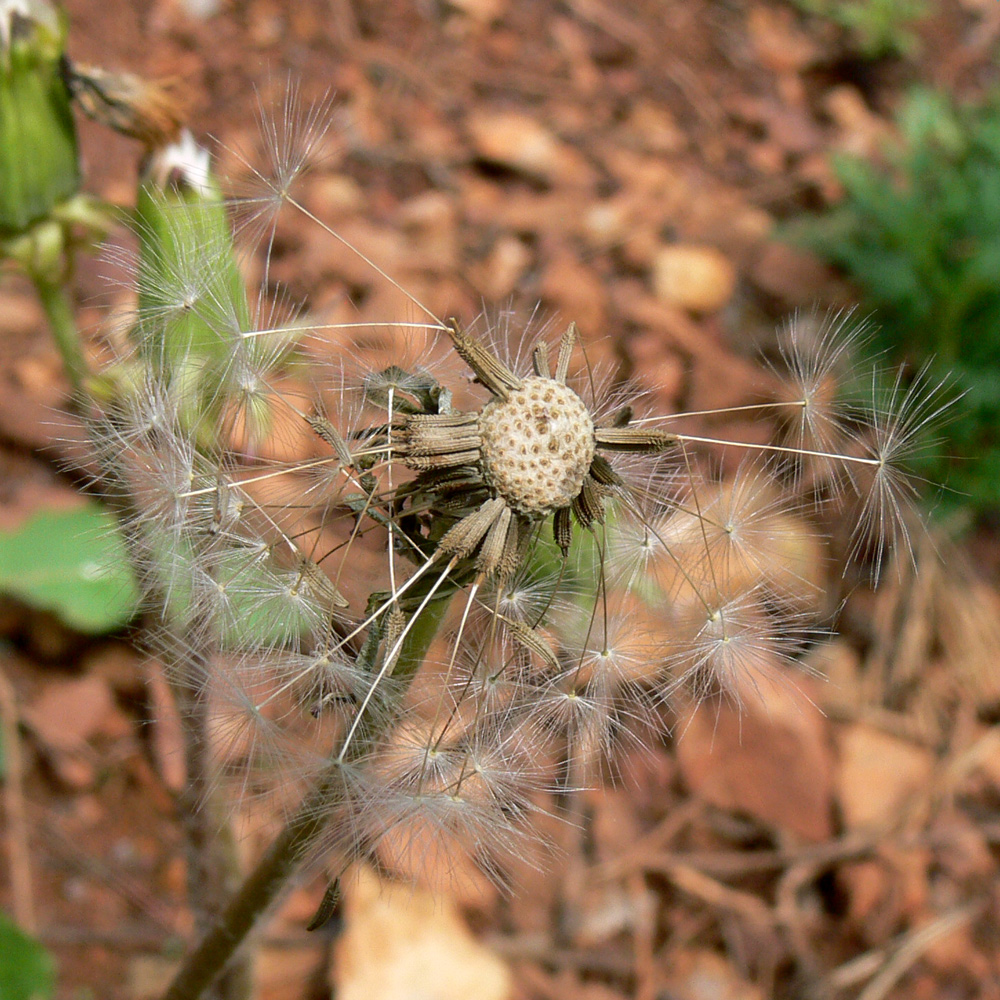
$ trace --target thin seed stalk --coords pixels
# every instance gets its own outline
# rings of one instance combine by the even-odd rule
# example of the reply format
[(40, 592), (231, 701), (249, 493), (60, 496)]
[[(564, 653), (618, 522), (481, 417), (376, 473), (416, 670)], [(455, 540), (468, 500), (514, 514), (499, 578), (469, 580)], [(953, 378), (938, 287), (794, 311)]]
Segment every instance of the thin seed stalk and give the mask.
[(305, 798), (298, 811), (286, 825), (195, 950), (188, 956), (164, 996), (163, 1000), (197, 1000), (215, 981), (261, 916), (277, 898), (307, 852), (323, 833), (328, 819), (328, 810), (335, 805), (339, 794), (339, 766), (334, 763)]
[[(185, 960), (162, 1000), (198, 1000), (222, 972), (258, 921), (279, 896), (304, 859), (324, 836), (331, 812), (340, 802), (342, 762), (334, 754), (328, 767), (305, 797), (297, 810), (197, 947)], [(451, 600), (450, 596), (429, 603), (408, 633), (398, 658), (394, 674), (395, 678), (410, 681), (423, 660), (443, 620)], [(366, 740), (358, 740), (353, 746), (363, 745)]]
[(79, 398), (89, 370), (83, 354), (72, 308), (65, 286), (59, 283), (51, 282), (40, 276), (33, 276), (34, 284), (45, 313), (75, 395)]
[[(176, 699), (181, 720), (187, 779), (179, 801), (185, 830), (188, 902), (194, 913), (196, 929), (202, 933), (215, 924), (226, 900), (238, 885), (242, 874), (233, 831), (220, 798), (209, 747), (209, 709), (206, 693), (194, 679), (203, 675), (203, 651), (195, 648), (182, 657), (171, 657), (172, 662), (165, 663), (167, 677), (180, 677), (170, 682)], [(248, 959), (230, 967), (211, 992), (215, 1000), (249, 1000), (253, 993), (252, 963)]]
[[(207, 704), (203, 692), (196, 689), (193, 678), (205, 675), (200, 660), (203, 651), (192, 649), (186, 658), (164, 655), (164, 667), (181, 716), (186, 782), (179, 803), (185, 829), (188, 897), (199, 931), (212, 927), (217, 920), (225, 899), (234, 889), (242, 875), (232, 828), (221, 807), (208, 752), (208, 727)], [(143, 561), (143, 542), (134, 528), (138, 522), (136, 505), (113, 450), (101, 435), (92, 434), (106, 499), (116, 516), (129, 559), (139, 580)], [(249, 960), (231, 965), (212, 993), (217, 1000), (249, 1000), (253, 993), (252, 970)], [(162, 595), (153, 594), (152, 603), (165, 610), (168, 604)]]

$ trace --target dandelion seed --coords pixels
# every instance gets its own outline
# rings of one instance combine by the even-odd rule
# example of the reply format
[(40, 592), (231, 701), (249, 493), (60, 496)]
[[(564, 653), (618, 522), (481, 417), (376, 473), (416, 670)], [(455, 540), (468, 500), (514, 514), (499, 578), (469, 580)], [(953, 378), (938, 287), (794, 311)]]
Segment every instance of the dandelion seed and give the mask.
[[(232, 243), (206, 236), (177, 248), (151, 247), (138, 270), (139, 311), (115, 365), (115, 386), (127, 386), (93, 422), (94, 434), (134, 498), (136, 547), (149, 602), (160, 605), (160, 647), (213, 709), (219, 766), (243, 796), (296, 792), (312, 780), (296, 820), (317, 830), (302, 856), (332, 851), (344, 865), (363, 857), (405, 867), (460, 848), (476, 856), (499, 880), (503, 858), (518, 849), (543, 796), (594, 780), (625, 742), (643, 742), (662, 729), (661, 713), (676, 697), (745, 699), (791, 664), (816, 636), (825, 548), (815, 518), (847, 493), (857, 497), (853, 556), (879, 567), (895, 533), (907, 544), (905, 510), (914, 488), (900, 469), (944, 410), (926, 373), (892, 382), (874, 411), (845, 403), (841, 388), (864, 327), (849, 328), (846, 317), (792, 322), (779, 346), (780, 391), (737, 411), (772, 432), (734, 443), (704, 428), (712, 413), (650, 413), (638, 395), (591, 372), (573, 323), (552, 343), (543, 327), (504, 316), (485, 331), (441, 320), (409, 294), (425, 323), (330, 324), (274, 300), (268, 263), (255, 293), (232, 284)], [(297, 198), (291, 188), (325, 144), (326, 106), (295, 127), (264, 124), (274, 162), (257, 172), (258, 194), (241, 202), (269, 255), (282, 205), (344, 245), (348, 242)], [(184, 216), (166, 214), (157, 234), (180, 245)], [(355, 251), (377, 279), (402, 288), (374, 262)], [(719, 463), (719, 453), (733, 448), (745, 459)]]

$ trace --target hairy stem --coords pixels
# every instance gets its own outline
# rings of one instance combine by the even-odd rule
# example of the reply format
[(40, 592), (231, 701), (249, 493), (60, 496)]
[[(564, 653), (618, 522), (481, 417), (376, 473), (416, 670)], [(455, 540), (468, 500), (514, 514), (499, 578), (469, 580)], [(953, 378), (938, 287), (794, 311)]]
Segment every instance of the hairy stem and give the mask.
[[(209, 741), (209, 719), (207, 693), (197, 679), (204, 676), (204, 650), (193, 648), (180, 657), (165, 657), (165, 671), (171, 682), (181, 719), (187, 779), (179, 800), (185, 831), (188, 901), (193, 911), (198, 932), (203, 934), (217, 921), (225, 903), (239, 884), (241, 873), (234, 835), (219, 796)], [(217, 1000), (248, 1000), (252, 995), (251, 963), (248, 959), (232, 966), (211, 992)]]
[[(217, 799), (207, 741), (207, 708), (203, 694), (182, 679), (203, 676), (194, 660), (201, 654), (194, 652), (192, 662), (185, 663), (178, 657), (164, 663), (184, 725), (184, 754), (188, 781), (179, 801), (186, 833), (188, 895), (199, 930), (212, 925), (241, 876), (234, 837)], [(90, 371), (82, 350), (72, 306), (65, 285), (33, 273), (32, 279), (58, 348), (78, 406), (84, 407), (84, 386)], [(137, 523), (137, 508), (110, 449), (98, 444), (98, 460), (107, 489), (107, 497), (117, 516), (137, 580), (142, 578), (140, 544), (133, 526)], [(252, 990), (249, 963), (241, 963), (230, 969), (214, 991), (216, 1000), (249, 1000)], [(166, 606), (152, 595), (159, 607)]]
[[(324, 835), (332, 811), (340, 800), (343, 765), (334, 753), (329, 767), (306, 796), (300, 806), (197, 947), (187, 958), (164, 996), (162, 1000), (198, 1000), (224, 970), (234, 954), (262, 916), (278, 897), (302, 861)], [(450, 597), (429, 603), (408, 635), (399, 656), (395, 676), (410, 680), (421, 663), (441, 623), (450, 601)]]
[(339, 797), (339, 766), (332, 766), (305, 799), (296, 813), (281, 832), (197, 947), (188, 957), (164, 996), (164, 1000), (194, 1000), (201, 997), (222, 971), (265, 910), (275, 901), (308, 849), (324, 831), (330, 809)]
[[(185, 831), (188, 901), (194, 912), (196, 926), (202, 933), (217, 922), (225, 901), (238, 885), (241, 873), (234, 835), (221, 804), (209, 750), (207, 697), (198, 679), (206, 676), (205, 649), (191, 645), (183, 653), (167, 651), (160, 655), (182, 722), (186, 783), (178, 802)], [(136, 579), (146, 581), (146, 600), (164, 614), (168, 605), (166, 597), (157, 591), (141, 568), (149, 563), (146, 544), (136, 526), (139, 522), (137, 505), (129, 489), (126, 475), (121, 471), (113, 445), (102, 434), (91, 434), (104, 487), (103, 496), (115, 513)], [(214, 1000), (249, 1000), (253, 992), (251, 964), (248, 959), (232, 965), (213, 991)], [(203, 635), (202, 628), (191, 631)]]

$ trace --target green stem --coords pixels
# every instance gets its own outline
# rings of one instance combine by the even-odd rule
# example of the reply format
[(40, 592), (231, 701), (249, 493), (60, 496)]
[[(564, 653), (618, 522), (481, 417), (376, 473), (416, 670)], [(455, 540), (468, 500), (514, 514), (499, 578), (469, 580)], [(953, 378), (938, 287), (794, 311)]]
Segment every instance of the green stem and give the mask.
[[(164, 666), (176, 699), (181, 719), (187, 778), (179, 803), (186, 834), (188, 899), (195, 916), (195, 926), (200, 934), (215, 925), (227, 899), (239, 885), (242, 874), (232, 825), (225, 813), (210, 750), (210, 724), (208, 699), (197, 679), (205, 676), (207, 651), (196, 646), (182, 653), (163, 655)], [(245, 960), (231, 966), (211, 993), (215, 1000), (249, 1000), (253, 993), (251, 961)], [(197, 626), (190, 631), (197, 635), (200, 630)]]
[(65, 370), (69, 378), (76, 396), (80, 397), (85, 379), (90, 373), (83, 354), (74, 315), (67, 291), (63, 285), (51, 282), (37, 275), (33, 275), (33, 281), (61, 355)]
[[(301, 862), (324, 835), (333, 809), (340, 800), (342, 763), (335, 758), (320, 778), (222, 913), (216, 923), (185, 961), (162, 1000), (198, 1000), (217, 978), (260, 918), (278, 897)], [(428, 604), (412, 627), (403, 645), (395, 672), (396, 678), (411, 679), (422, 661), (443, 619), (450, 601), (449, 597)]]
[[(226, 898), (238, 886), (241, 873), (238, 852), (230, 821), (224, 816), (209, 751), (207, 703), (204, 692), (196, 685), (195, 678), (206, 676), (205, 650), (197, 647), (179, 653), (164, 652), (163, 664), (180, 712), (187, 780), (178, 802), (185, 830), (188, 894), (199, 932), (217, 924)], [(137, 526), (142, 522), (117, 454), (104, 434), (90, 433), (103, 482), (105, 499), (116, 515), (137, 581), (147, 576), (142, 569), (151, 561), (147, 544)], [(245, 961), (231, 964), (213, 992), (214, 1000), (249, 1000), (253, 992), (251, 962)], [(149, 604), (165, 610), (169, 601), (153, 584), (147, 583)], [(203, 629), (196, 627), (190, 631), (199, 635)]]

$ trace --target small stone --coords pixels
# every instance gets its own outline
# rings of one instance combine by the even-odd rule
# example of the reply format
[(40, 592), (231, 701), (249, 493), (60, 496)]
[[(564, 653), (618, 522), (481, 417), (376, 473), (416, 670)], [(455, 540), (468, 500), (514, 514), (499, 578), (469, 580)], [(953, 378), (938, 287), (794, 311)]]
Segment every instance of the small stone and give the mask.
[(465, 1000), (471, 996), (481, 1000), (506, 1000), (512, 992), (511, 975), (505, 964), (472, 936), (449, 897), (432, 894), (415, 886), (381, 881), (367, 869), (343, 880), (345, 903), (345, 930), (336, 943), (332, 982), (339, 1000)]
[(729, 302), (735, 288), (736, 276), (734, 267), (721, 252), (711, 247), (688, 245), (675, 245), (661, 248), (653, 260), (653, 287), (656, 295), (661, 301), (693, 312), (704, 313), (715, 312)]
[(480, 157), (553, 184), (560, 183), (582, 184), (591, 181), (593, 172), (580, 155), (556, 137), (554, 133), (529, 116), (516, 112), (482, 112), (472, 116), (468, 124), (475, 150)]

